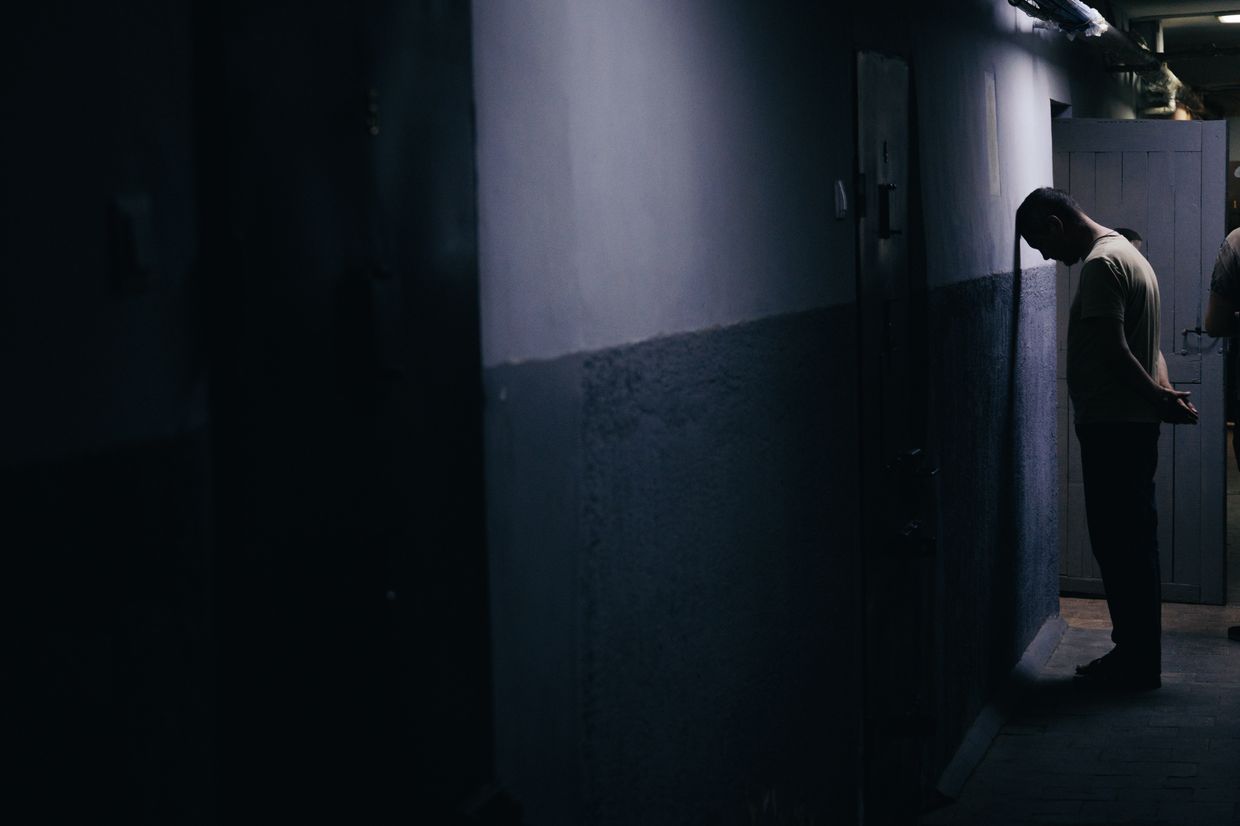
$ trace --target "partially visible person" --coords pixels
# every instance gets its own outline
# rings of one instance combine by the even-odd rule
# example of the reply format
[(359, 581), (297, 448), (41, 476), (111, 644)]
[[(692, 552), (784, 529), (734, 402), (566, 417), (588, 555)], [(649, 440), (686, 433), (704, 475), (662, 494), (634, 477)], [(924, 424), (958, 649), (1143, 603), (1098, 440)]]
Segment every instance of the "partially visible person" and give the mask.
[[(1218, 252), (1212, 273), (1204, 326), (1207, 334), (1214, 337), (1233, 336), (1236, 328), (1235, 314), (1240, 308), (1240, 229), (1236, 229), (1227, 235)], [(1240, 468), (1240, 438), (1233, 432), (1233, 450), (1237, 463)], [(1240, 626), (1231, 626), (1228, 630), (1230, 640), (1240, 642)]]
[(1080, 449), (1087, 522), (1093, 553), (1100, 569), (1113, 628), (1114, 649), (1108, 654), (1077, 668), (1078, 680), (1113, 689), (1151, 689), (1161, 686), (1161, 588), (1154, 489), (1160, 422), (1196, 423), (1197, 415), (1185, 392), (1172, 388), (1158, 343), (1160, 339), (1160, 298), (1156, 276), (1150, 264), (1124, 237), (1092, 220), (1066, 192), (1044, 187), (1029, 194), (1016, 212), (1016, 230), (1044, 258), (1070, 265), (1083, 261), (1069, 316), (1067, 346), (1067, 379)]
[(1124, 227), (1117, 227), (1112, 230), (1129, 241), (1136, 250), (1141, 251), (1143, 246), (1143, 238), (1138, 232), (1132, 229)]

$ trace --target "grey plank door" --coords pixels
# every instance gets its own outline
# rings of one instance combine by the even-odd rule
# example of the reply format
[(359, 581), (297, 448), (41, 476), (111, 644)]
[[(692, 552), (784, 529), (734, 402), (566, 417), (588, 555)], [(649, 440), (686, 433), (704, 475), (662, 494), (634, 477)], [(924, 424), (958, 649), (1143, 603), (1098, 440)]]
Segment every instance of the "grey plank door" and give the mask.
[[(1190, 391), (1201, 416), (1199, 426), (1163, 426), (1156, 483), (1164, 600), (1222, 604), (1225, 600), (1224, 492), (1225, 430), (1223, 399), (1223, 343), (1195, 332), (1200, 326), (1215, 253), (1224, 236), (1227, 125), (1221, 121), (1109, 120), (1064, 119), (1052, 122), (1055, 186), (1071, 193), (1089, 215), (1106, 227), (1131, 227), (1144, 237), (1143, 252), (1157, 273), (1162, 301), (1161, 345), (1174, 386)], [(1060, 468), (1061, 593), (1102, 594), (1102, 585), (1090, 547), (1086, 524), (1079, 454), (1066, 387), (1066, 334), (1068, 309), (1076, 290), (1080, 266), (1057, 266), (1058, 350), (1058, 437)]]

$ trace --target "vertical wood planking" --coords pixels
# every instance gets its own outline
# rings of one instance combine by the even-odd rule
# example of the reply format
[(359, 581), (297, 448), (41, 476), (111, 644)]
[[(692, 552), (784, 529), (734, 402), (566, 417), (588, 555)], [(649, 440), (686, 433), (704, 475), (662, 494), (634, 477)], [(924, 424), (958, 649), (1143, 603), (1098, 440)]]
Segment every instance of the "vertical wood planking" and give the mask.
[(1097, 152), (1095, 156), (1095, 165), (1094, 204), (1092, 209), (1085, 210), (1089, 215), (1104, 226), (1111, 227), (1123, 225), (1126, 223), (1121, 213), (1123, 184), (1122, 169), (1122, 154), (1117, 152)]
[(1078, 478), (1069, 483), (1067, 491), (1070, 501), (1068, 535), (1074, 553), (1072, 568), (1062, 568), (1062, 575), (1082, 579), (1091, 578), (1098, 578), (1092, 558), (1088, 536), (1088, 528), (1084, 506), (1084, 496), (1083, 485)]
[[(1170, 152), (1157, 151), (1148, 153), (1148, 194), (1147, 223), (1149, 230), (1145, 236), (1144, 253), (1160, 279), (1160, 294), (1168, 275), (1174, 273), (1174, 211), (1172, 167), (1172, 157)], [(1163, 297), (1160, 321), (1160, 348), (1165, 355), (1171, 355), (1175, 337), (1172, 332), (1173, 320), (1171, 302)]]
[(1198, 326), (1201, 316), (1201, 274), (1202, 260), (1201, 157), (1200, 152), (1176, 152), (1174, 156), (1174, 272), (1172, 290), (1163, 292), (1163, 301), (1172, 300), (1174, 361), (1170, 362), (1172, 381), (1198, 383), (1200, 379), (1200, 342), (1192, 335), (1184, 336), (1181, 331)]
[[(1172, 152), (1154, 151), (1146, 154), (1147, 180), (1147, 202), (1143, 250), (1160, 281), (1160, 296), (1164, 291), (1163, 284), (1170, 286), (1170, 277), (1175, 271), (1174, 258), (1175, 244)], [(1171, 434), (1165, 432), (1160, 436), (1158, 467), (1155, 479), (1156, 504), (1159, 520), (1158, 539), (1163, 580), (1168, 582), (1173, 575), (1174, 525), (1174, 489), (1175, 441)], [(1160, 348), (1170, 364), (1174, 336), (1172, 332), (1173, 311), (1169, 297), (1162, 299), (1160, 318)]]
[(1144, 237), (1148, 237), (1148, 217), (1149, 173), (1147, 152), (1124, 152), (1122, 156), (1122, 191), (1120, 212), (1117, 225), (1132, 228)]
[(1202, 568), (1201, 525), (1202, 428), (1190, 425), (1163, 425), (1163, 440), (1170, 436), (1174, 439), (1174, 508), (1173, 569), (1163, 572), (1164, 579), (1178, 583), (1198, 584)]
[[(1224, 415), (1224, 380), (1225, 360), (1219, 340), (1204, 338), (1200, 342), (1205, 348), (1201, 358), (1201, 382), (1197, 403), (1200, 410), (1215, 413), (1204, 417), (1199, 425), (1201, 442), (1201, 532), (1201, 598), (1203, 602), (1221, 604), (1226, 601), (1225, 481), (1227, 456)], [(1201, 166), (1202, 214), (1201, 261), (1203, 268), (1211, 266), (1215, 252), (1225, 233), (1227, 154), (1227, 124), (1220, 122), (1203, 122)], [(1202, 269), (1199, 293), (1203, 300), (1207, 294), (1209, 273)]]
[[(1196, 393), (1200, 382), (1200, 349), (1195, 336), (1182, 336), (1180, 331), (1199, 325), (1201, 266), (1201, 152), (1177, 151), (1173, 155), (1174, 221), (1174, 271), (1169, 290), (1163, 290), (1164, 302), (1170, 297), (1173, 303), (1173, 339), (1177, 354), (1169, 363), (1173, 383)], [(1176, 583), (1199, 584), (1201, 565), (1201, 429), (1193, 426), (1168, 427), (1174, 440), (1174, 495), (1173, 570), (1164, 572), (1164, 577)], [(1187, 343), (1188, 355), (1179, 351)]]
[(1158, 516), (1158, 540), (1162, 582), (1172, 582), (1174, 573), (1175, 513), (1174, 500), (1175, 438), (1170, 425), (1162, 425), (1158, 446), (1158, 465), (1155, 477), (1155, 488), (1156, 508)]

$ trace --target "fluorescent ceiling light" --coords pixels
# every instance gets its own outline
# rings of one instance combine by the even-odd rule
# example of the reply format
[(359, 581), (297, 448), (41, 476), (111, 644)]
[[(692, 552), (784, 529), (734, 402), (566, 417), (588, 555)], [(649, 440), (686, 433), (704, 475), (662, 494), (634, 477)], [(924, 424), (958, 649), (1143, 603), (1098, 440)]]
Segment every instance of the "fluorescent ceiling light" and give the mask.
[(1240, 23), (1240, 13), (1230, 13), (1228, 14), (1218, 15), (1217, 18), (1220, 23), (1231, 24), (1235, 24)]

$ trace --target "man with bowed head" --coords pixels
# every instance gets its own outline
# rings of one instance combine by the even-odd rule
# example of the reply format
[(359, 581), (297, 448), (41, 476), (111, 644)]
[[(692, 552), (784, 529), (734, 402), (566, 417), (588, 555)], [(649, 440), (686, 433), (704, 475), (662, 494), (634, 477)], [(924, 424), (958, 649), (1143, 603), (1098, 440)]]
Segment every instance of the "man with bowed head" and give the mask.
[(1091, 219), (1068, 194), (1050, 187), (1032, 191), (1016, 211), (1016, 231), (1045, 259), (1071, 265), (1082, 261), (1078, 288), (1068, 316), (1067, 378), (1081, 454), (1087, 523), (1093, 552), (1101, 573), (1112, 623), (1114, 648), (1106, 655), (1076, 669), (1078, 681), (1111, 689), (1154, 689), (1161, 685), (1161, 592), (1154, 485), (1160, 423), (1194, 424), (1198, 416), (1186, 393), (1172, 388), (1160, 346), (1160, 298), (1156, 277), (1149, 263), (1125, 237)]

